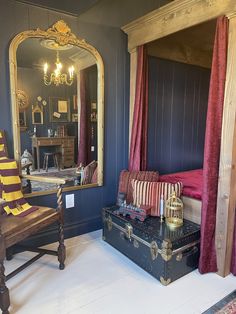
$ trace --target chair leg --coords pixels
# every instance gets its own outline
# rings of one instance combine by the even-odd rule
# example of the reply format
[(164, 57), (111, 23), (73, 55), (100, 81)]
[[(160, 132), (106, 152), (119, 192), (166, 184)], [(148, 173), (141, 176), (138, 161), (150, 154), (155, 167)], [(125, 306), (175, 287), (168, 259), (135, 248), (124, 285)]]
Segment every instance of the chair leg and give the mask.
[(46, 168), (46, 156), (44, 156), (43, 163), (43, 170), (47, 169)]
[(59, 172), (60, 170), (58, 158), (58, 155), (55, 155), (55, 163), (58, 170)]
[(6, 249), (6, 260), (8, 261), (12, 260), (13, 256), (13, 251), (12, 247), (10, 247)]
[(56, 168), (57, 167), (56, 164), (55, 155), (53, 155), (53, 159), (54, 167)]
[(48, 159), (49, 159), (47, 154), (46, 159), (46, 168), (45, 166), (46, 172), (48, 172)]
[(59, 269), (62, 270), (65, 268), (65, 264), (64, 264), (66, 257), (66, 252), (64, 242), (64, 228), (62, 223), (60, 221), (59, 223), (59, 240), (58, 253)]
[(6, 253), (6, 251), (3, 237), (1, 235), (0, 237), (0, 307), (2, 311), (2, 314), (9, 314), (8, 307), (9, 309), (10, 303), (9, 291), (8, 288), (7, 289), (6, 284), (5, 279), (6, 281), (5, 272), (4, 261)]

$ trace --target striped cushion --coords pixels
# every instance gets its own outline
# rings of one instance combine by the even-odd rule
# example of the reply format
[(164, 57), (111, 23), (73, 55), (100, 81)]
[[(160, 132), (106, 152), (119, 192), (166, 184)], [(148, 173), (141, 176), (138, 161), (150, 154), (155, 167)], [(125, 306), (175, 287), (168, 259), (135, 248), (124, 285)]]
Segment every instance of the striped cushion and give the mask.
[(133, 203), (133, 195), (132, 180), (135, 179), (141, 181), (155, 182), (159, 181), (159, 173), (156, 171), (134, 171), (122, 170), (120, 174), (119, 183), (119, 187), (118, 192), (121, 193), (125, 193), (126, 195), (126, 202), (129, 203)]
[(92, 176), (91, 183), (98, 183), (98, 168), (97, 166)]
[(97, 161), (93, 160), (95, 161), (93, 161), (87, 165), (84, 169), (83, 175), (83, 179), (82, 184), (91, 184), (92, 182), (92, 178), (94, 173), (97, 166)]
[(134, 205), (138, 206), (143, 205), (147, 205), (152, 206), (151, 213), (152, 216), (159, 216), (160, 214), (160, 199), (162, 195), (165, 202), (171, 195), (174, 191), (176, 192), (176, 196), (180, 198), (182, 191), (182, 183), (180, 182), (173, 184), (165, 182), (148, 182), (144, 181), (132, 180), (133, 194), (133, 199)]

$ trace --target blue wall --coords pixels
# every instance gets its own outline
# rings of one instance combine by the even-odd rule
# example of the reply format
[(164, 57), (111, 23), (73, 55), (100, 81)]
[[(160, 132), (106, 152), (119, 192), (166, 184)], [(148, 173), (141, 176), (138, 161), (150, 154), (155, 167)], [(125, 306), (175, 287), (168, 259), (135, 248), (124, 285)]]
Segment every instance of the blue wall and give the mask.
[(210, 74), (210, 70), (200, 67), (157, 58), (153, 57), (149, 57), (149, 118), (148, 141), (148, 168), (158, 170), (161, 174), (187, 170), (201, 168), (203, 164), (204, 143), (206, 119)]

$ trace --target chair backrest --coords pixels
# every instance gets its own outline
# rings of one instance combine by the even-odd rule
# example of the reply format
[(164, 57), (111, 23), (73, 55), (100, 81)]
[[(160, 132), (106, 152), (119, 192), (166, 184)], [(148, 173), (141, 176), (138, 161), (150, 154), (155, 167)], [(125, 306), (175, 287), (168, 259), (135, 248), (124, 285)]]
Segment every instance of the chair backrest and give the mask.
[(134, 171), (130, 172), (127, 170), (122, 170), (120, 174), (118, 192), (121, 193), (125, 193), (126, 195), (126, 202), (128, 203), (132, 203), (133, 201), (133, 191), (132, 187), (131, 182), (134, 179), (141, 181), (155, 182), (159, 181), (159, 173), (155, 171)]
[(8, 153), (6, 141), (5, 131), (4, 130), (0, 130), (0, 158), (3, 157), (8, 157)]

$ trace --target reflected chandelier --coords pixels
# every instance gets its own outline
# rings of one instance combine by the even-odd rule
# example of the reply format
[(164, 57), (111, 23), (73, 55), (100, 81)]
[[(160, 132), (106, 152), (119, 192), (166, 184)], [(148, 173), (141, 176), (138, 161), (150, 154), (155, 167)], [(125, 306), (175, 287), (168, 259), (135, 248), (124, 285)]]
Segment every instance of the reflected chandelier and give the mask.
[(54, 71), (51, 74), (47, 72), (49, 67), (47, 63), (44, 64), (44, 84), (48, 86), (52, 84), (56, 85), (57, 86), (65, 84), (66, 85), (70, 86), (73, 84), (74, 76), (74, 66), (70, 66), (68, 69), (68, 74), (64, 73), (61, 73), (62, 68), (63, 66), (59, 59), (59, 52), (57, 51), (56, 57), (56, 61), (55, 63), (56, 67)]

